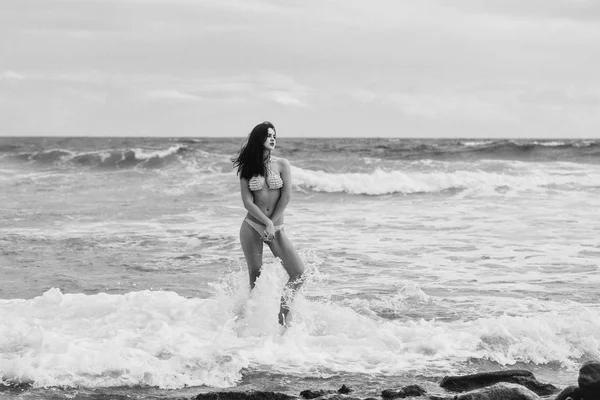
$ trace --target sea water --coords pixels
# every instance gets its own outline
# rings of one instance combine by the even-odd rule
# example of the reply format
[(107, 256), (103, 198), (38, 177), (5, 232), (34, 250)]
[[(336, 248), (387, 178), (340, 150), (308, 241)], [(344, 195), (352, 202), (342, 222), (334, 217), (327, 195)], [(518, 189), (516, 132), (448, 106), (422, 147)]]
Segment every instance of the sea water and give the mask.
[(576, 383), (578, 367), (587, 360), (600, 358), (600, 217), (600, 140), (495, 140), (299, 139), (282, 136), (273, 155), (290, 160), (293, 196), (286, 210), (285, 230), (306, 265), (305, 282), (292, 307), (290, 328), (282, 329), (277, 320), (280, 296), (288, 275), (265, 246), (263, 271), (252, 293), (239, 241), (239, 229), (246, 213), (239, 194), (239, 181), (230, 160), (244, 140), (240, 138), (0, 138), (0, 379), (4, 385), (26, 384), (27, 390), (0, 390), (0, 398), (148, 398), (186, 397), (213, 390), (273, 390), (295, 395), (305, 388), (336, 389), (346, 383), (359, 395), (378, 396), (381, 390), (418, 382), (433, 394), (442, 376), (512, 368), (530, 369), (541, 380), (564, 386)]

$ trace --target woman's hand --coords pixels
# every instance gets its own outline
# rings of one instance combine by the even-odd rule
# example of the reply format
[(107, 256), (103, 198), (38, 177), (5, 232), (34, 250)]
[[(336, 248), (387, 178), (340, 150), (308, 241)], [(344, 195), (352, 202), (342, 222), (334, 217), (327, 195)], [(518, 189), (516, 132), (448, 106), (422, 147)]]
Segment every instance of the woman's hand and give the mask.
[(269, 242), (273, 240), (275, 236), (275, 230), (273, 222), (270, 219), (267, 225), (266, 225), (264, 233), (261, 239), (265, 242)]

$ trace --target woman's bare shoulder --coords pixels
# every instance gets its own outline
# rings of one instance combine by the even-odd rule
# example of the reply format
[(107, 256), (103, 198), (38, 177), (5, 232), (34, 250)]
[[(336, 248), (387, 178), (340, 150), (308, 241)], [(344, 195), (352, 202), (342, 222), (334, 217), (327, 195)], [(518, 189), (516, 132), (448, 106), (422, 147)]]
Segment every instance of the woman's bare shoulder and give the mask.
[(290, 165), (289, 161), (285, 158), (277, 157), (278, 158), (272, 157), (272, 162), (276, 163), (278, 166), (285, 167)]

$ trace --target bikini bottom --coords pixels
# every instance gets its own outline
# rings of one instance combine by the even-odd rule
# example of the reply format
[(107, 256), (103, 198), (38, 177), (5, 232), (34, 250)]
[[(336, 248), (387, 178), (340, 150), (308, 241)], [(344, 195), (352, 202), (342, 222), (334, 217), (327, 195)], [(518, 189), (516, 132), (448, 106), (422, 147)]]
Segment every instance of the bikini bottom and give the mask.
[[(249, 219), (250, 218), (245, 218), (244, 222), (246, 222), (262, 237), (264, 234), (266, 226), (263, 225), (255, 222)], [(275, 225), (274, 227), (276, 232), (282, 229), (283, 228), (283, 224), (279, 225)]]

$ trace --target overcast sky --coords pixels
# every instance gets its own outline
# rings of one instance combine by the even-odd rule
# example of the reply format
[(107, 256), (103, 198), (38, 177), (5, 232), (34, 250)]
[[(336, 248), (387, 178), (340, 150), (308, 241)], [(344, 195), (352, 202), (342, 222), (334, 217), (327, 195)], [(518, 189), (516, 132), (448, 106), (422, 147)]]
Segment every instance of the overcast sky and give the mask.
[(600, 137), (600, 0), (242, 0), (0, 0), (0, 135), (163, 136), (244, 136), (263, 119), (273, 121), (280, 136), (301, 137), (524, 137), (551, 138)]

